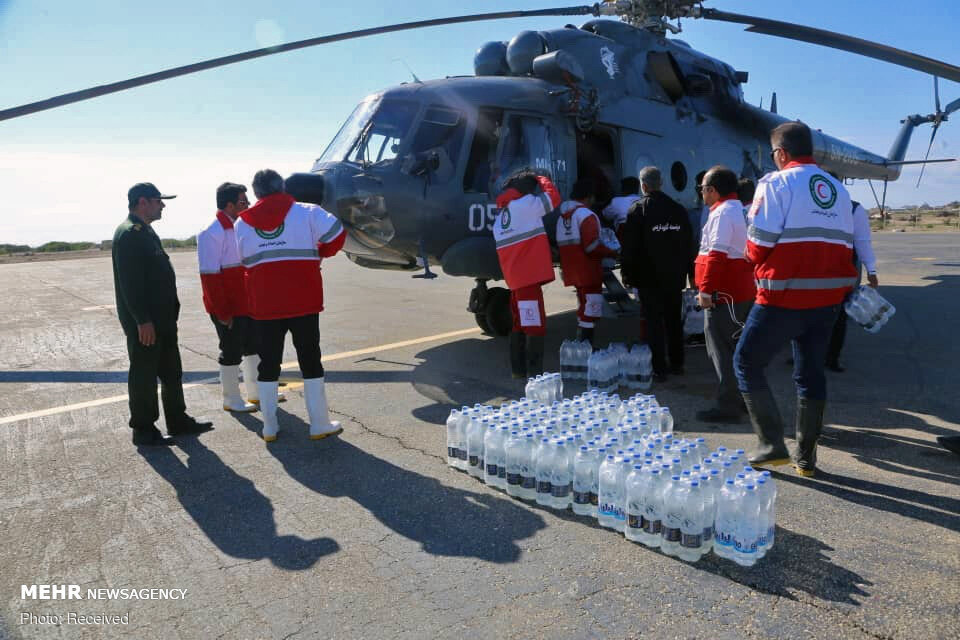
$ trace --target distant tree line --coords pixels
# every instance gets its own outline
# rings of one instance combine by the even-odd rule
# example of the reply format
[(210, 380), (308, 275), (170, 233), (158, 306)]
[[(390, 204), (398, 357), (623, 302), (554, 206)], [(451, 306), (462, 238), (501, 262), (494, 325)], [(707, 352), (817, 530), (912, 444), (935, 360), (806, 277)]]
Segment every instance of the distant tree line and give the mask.
[[(87, 242), (77, 242), (51, 241), (36, 247), (32, 247), (28, 245), (6, 244), (0, 244), (0, 255), (6, 255), (28, 253), (48, 253), (97, 249), (108, 250), (112, 241), (105, 241), (101, 243)], [(196, 235), (184, 240), (178, 239), (162, 239), (162, 245), (169, 249), (197, 247)]]

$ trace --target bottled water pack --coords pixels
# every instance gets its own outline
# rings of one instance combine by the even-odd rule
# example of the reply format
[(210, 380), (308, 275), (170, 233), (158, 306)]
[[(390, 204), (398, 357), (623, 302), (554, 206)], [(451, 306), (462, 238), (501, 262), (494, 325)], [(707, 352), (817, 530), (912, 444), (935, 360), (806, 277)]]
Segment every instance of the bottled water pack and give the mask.
[(745, 464), (745, 452), (720, 446), (711, 451), (704, 437), (687, 439), (673, 433), (673, 420), (669, 407), (661, 407), (654, 396), (639, 393), (623, 402), (618, 395), (594, 389), (570, 399), (562, 399), (562, 380), (559, 374), (547, 374), (528, 383), (528, 397), (504, 403), (499, 409), (480, 404), (451, 411), (447, 421), (447, 464), (513, 497), (560, 511), (570, 509), (576, 514), (597, 519), (600, 525), (623, 534), (627, 539), (692, 563), (710, 552), (746, 567), (755, 564), (774, 544), (777, 489), (769, 471), (759, 472)]
[(896, 312), (895, 307), (878, 293), (876, 289), (866, 285), (862, 285), (855, 290), (844, 304), (844, 309), (848, 315), (870, 333), (876, 333), (883, 327)]

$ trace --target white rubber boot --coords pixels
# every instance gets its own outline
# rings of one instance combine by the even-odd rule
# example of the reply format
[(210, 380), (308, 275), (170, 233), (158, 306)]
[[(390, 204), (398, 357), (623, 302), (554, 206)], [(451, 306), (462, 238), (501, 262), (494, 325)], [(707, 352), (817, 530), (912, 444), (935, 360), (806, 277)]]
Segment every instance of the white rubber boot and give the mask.
[(328, 407), (325, 391), (324, 378), (304, 379), (304, 396), (310, 420), (310, 439), (317, 440), (341, 433), (343, 430), (339, 422), (329, 420)]
[(223, 407), (224, 411), (249, 413), (257, 410), (257, 405), (245, 401), (240, 393), (239, 380), (239, 365), (220, 365), (220, 380), (222, 389), (223, 401)]
[(260, 399), (260, 405), (263, 423), (262, 437), (265, 442), (271, 442), (276, 440), (279, 429), (277, 414), (277, 395), (278, 381), (268, 382), (257, 381), (257, 386)]
[[(258, 355), (243, 356), (241, 365), (247, 402), (251, 403), (255, 405), (259, 405), (259, 395), (257, 386), (258, 370), (260, 359)], [(286, 400), (285, 395), (278, 391), (278, 402), (282, 402)]]

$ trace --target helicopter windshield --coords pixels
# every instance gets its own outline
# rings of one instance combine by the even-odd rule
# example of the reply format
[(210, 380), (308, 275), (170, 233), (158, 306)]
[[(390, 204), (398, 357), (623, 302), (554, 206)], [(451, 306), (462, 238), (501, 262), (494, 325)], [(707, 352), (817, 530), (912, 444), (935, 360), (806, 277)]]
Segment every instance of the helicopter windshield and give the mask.
[(395, 100), (384, 100), (380, 97), (376, 97), (362, 103), (357, 107), (318, 161), (317, 163), (347, 161), (364, 165), (375, 164), (387, 164), (395, 160), (420, 105), (414, 102)]

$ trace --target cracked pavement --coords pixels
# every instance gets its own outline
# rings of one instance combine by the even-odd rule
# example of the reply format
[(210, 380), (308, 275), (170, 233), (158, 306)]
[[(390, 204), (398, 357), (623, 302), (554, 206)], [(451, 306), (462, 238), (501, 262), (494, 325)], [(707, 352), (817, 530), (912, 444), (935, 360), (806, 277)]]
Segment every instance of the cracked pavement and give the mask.
[[(214, 331), (201, 306), (195, 255), (172, 253), (183, 307), (180, 334), (189, 412), (215, 422), (215, 430), (167, 449), (139, 453), (130, 443), (125, 400), (0, 423), (0, 638), (451, 638), (476, 636), (509, 638), (959, 638), (960, 631), (960, 459), (937, 447), (935, 436), (960, 432), (960, 343), (951, 338), (960, 309), (960, 251), (956, 235), (875, 234), (882, 290), (899, 309), (893, 320), (874, 337), (851, 325), (844, 355), (847, 373), (829, 375), (830, 394), (818, 476), (810, 480), (779, 474), (777, 544), (766, 559), (748, 569), (709, 555), (694, 565), (636, 545), (584, 518), (513, 500), (445, 466), (445, 418), (451, 407), (518, 397), (524, 385), (507, 377), (507, 342), (475, 332), (333, 359), (326, 363), (330, 409), (346, 428), (341, 438), (312, 442), (307, 437), (306, 412), (296, 370), (285, 370), (288, 401), (280, 405), (280, 440), (267, 447), (259, 438), (259, 414), (231, 415), (220, 410)], [(110, 260), (106, 258), (0, 265), (7, 312), (0, 317), (0, 419), (126, 394), (126, 352), (114, 311)], [(434, 281), (412, 280), (408, 274), (360, 269), (341, 256), (324, 262), (326, 311), (321, 316), (322, 349), (329, 356), (471, 328), (474, 320), (464, 310), (471, 281), (443, 276)], [(692, 418), (713, 394), (713, 374), (702, 347), (688, 349), (687, 374), (653, 390), (678, 420), (677, 430), (705, 437), (712, 446), (750, 447), (750, 425), (706, 425)], [(21, 584), (76, 584), (86, 588), (187, 588), (185, 600), (22, 600)], [(545, 288), (549, 325), (547, 368), (555, 370), (559, 340), (574, 331), (574, 294), (555, 283)], [(22, 613), (65, 615), (69, 610), (84, 614), (129, 614), (129, 624), (105, 626), (21, 624)], [(770, 365), (771, 382), (785, 415), (792, 415), (792, 385), (785, 352)], [(599, 327), (600, 342), (629, 337), (630, 325), (622, 321)], [(285, 362), (296, 359), (288, 340)]]

